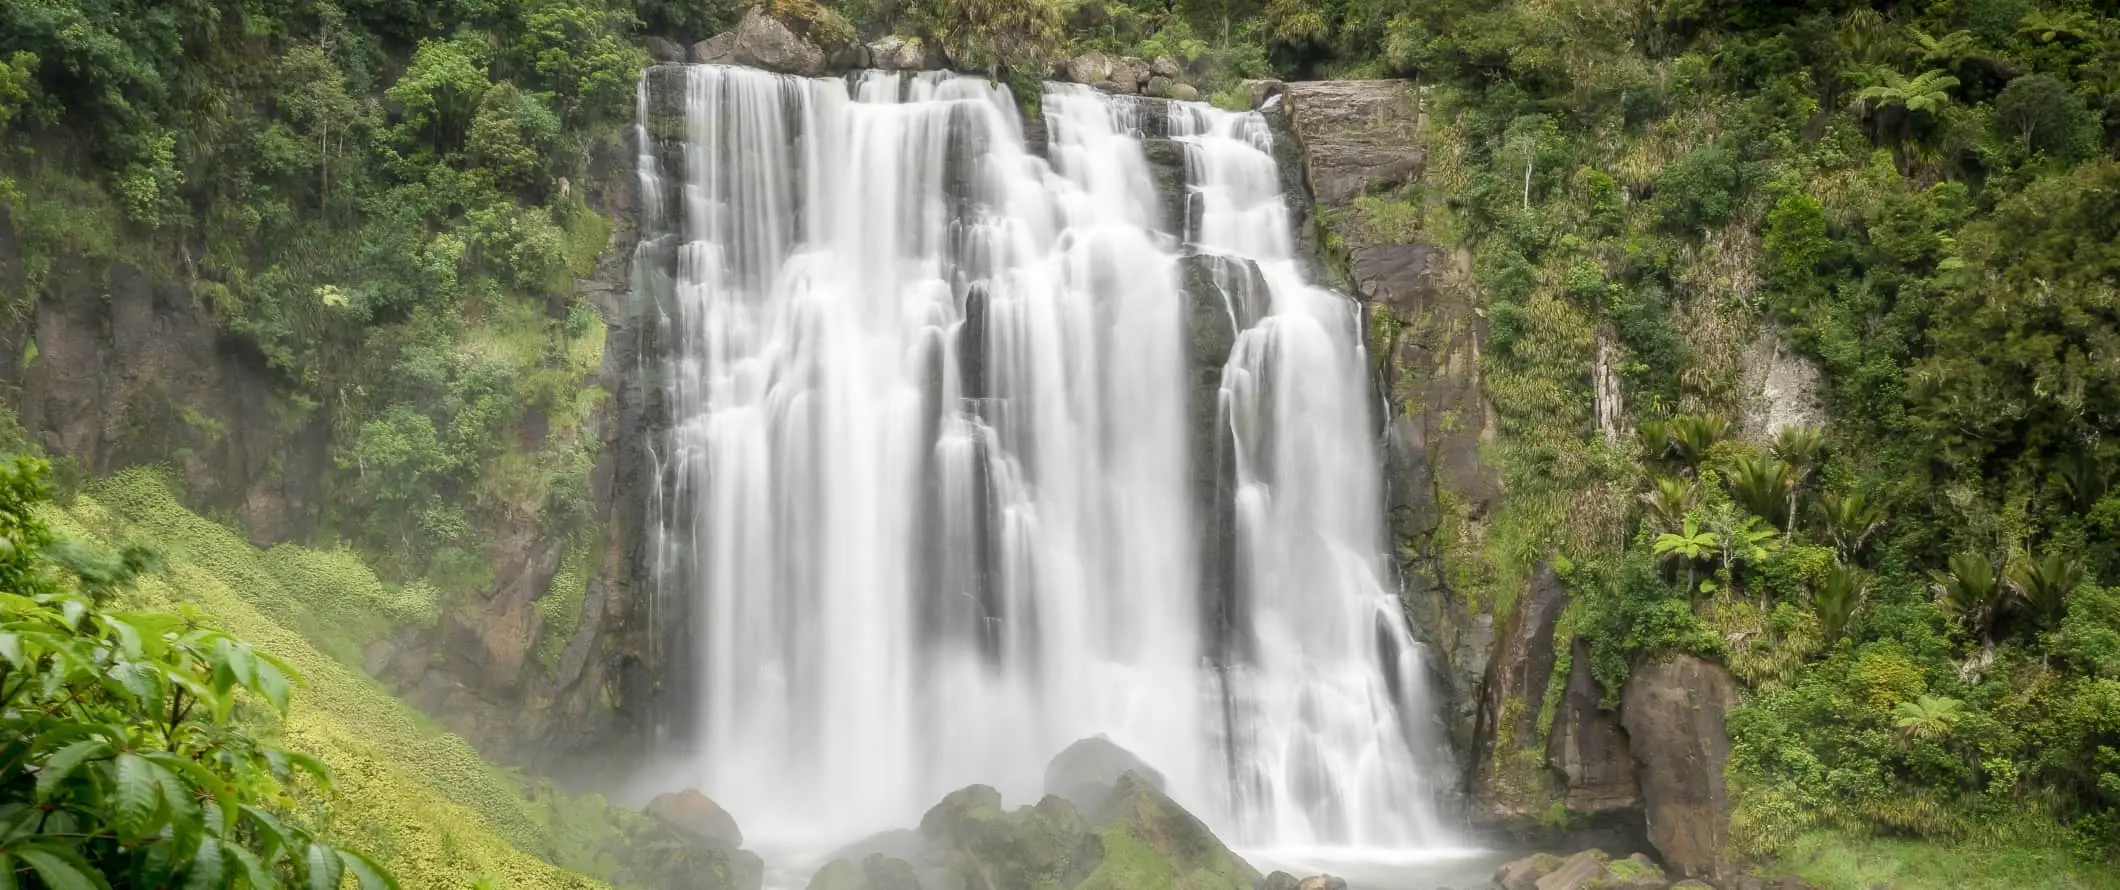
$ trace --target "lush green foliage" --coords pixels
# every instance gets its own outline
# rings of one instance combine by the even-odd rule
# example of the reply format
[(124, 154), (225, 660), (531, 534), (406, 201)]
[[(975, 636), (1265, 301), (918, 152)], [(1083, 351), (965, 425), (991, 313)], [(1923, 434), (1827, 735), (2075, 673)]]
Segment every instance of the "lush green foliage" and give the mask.
[(0, 883), (60, 888), (161, 887), (336, 888), (350, 875), (365, 890), (395, 889), (396, 883), (370, 859), (325, 842), (284, 814), (295, 806), (294, 794), (329, 793), (330, 772), (316, 757), (267, 745), (244, 712), (264, 707), (273, 718), (286, 714), (294, 680), (286, 663), (225, 634), (190, 607), (176, 613), (117, 611), (113, 601), (152, 562), (142, 550), (111, 551), (55, 537), (36, 512), (48, 495), (40, 462), (18, 457), (0, 470), (0, 662)]
[[(1748, 853), (1822, 853), (1821, 830), (2050, 847), (2060, 860), (2120, 856), (2120, 727), (2113, 714), (2120, 501), (2113, 493), (2120, 343), (2120, 163), (2120, 18), (2070, 0), (1905, 0), (1893, 3), (1437, 2), (1370, 16), (1352, 2), (1279, 2), (1267, 18), (1316, 40), (1274, 44), (1295, 69), (1412, 71), (1436, 85), (1427, 181), (1450, 220), (1427, 233), (1466, 239), (1490, 335), (1481, 374), (1502, 434), (1488, 455), (1508, 490), (1500, 512), (1478, 520), (1476, 567), (1451, 569), (1504, 609), (1539, 560), (1561, 565), (1575, 597), (1567, 618), (1611, 699), (1639, 658), (1676, 649), (1719, 658), (1745, 684), (1747, 705), (1734, 717), (1740, 841)], [(1818, 368), (1823, 415), (1774, 425), (1746, 392), (1775, 360), (1767, 331)], [(1602, 431), (1591, 408), (1600, 341), (1616, 345), (1627, 432)]]

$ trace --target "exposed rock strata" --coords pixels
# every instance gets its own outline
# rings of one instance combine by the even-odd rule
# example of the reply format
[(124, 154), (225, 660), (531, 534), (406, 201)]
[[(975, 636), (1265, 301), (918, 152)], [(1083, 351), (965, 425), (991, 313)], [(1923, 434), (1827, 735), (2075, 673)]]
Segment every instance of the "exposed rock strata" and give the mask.
[(1722, 870), (1722, 850), (1728, 838), (1729, 798), (1724, 773), (1731, 746), (1726, 723), (1727, 711), (1736, 704), (1736, 687), (1729, 673), (1721, 666), (1687, 655), (1636, 665), (1623, 694), (1621, 716), (1636, 764), (1646, 814), (1648, 838), (1668, 865), (1684, 877), (1718, 877)]

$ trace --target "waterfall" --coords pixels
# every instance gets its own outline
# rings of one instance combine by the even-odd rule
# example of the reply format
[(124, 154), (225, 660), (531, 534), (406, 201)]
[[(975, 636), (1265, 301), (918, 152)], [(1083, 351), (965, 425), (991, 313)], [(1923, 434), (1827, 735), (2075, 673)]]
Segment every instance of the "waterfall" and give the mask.
[[(680, 677), (668, 681), (697, 704), (668, 729), (665, 784), (694, 784), (729, 808), (755, 842), (825, 845), (912, 823), (943, 793), (976, 781), (1018, 802), (1036, 800), (1045, 763), (1071, 741), (1102, 733), (1166, 773), (1172, 795), (1239, 843), (1411, 846), (1435, 842), (1422, 736), (1431, 707), (1388, 578), (1359, 314), (1351, 299), (1305, 282), (1261, 118), (1050, 85), (1041, 98), (1047, 142), (1033, 147), (1007, 88), (955, 74), (862, 72), (843, 80), (808, 80), (720, 66), (658, 66), (639, 87), (642, 241), (635, 282), (657, 314), (665, 440), (654, 444), (657, 614), (685, 617)], [(1183, 267), (1209, 258), (1235, 341), (1210, 410), (1199, 411)], [(1183, 143), (1189, 211), (1172, 220), (1144, 151), (1145, 132)], [(1202, 419), (1229, 471), (1203, 489), (1197, 449)], [(1228, 524), (1235, 546), (1203, 549), (1203, 528)]]

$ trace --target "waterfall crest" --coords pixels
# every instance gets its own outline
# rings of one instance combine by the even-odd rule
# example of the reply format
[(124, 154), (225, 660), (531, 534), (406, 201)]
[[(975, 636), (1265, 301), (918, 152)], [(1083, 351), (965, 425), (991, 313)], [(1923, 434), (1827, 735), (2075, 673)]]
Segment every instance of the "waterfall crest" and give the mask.
[[(1240, 843), (1423, 846), (1439, 838), (1423, 773), (1430, 706), (1388, 575), (1359, 316), (1351, 299), (1305, 282), (1261, 118), (1049, 84), (1042, 98), (1047, 144), (1031, 147), (1007, 89), (954, 74), (865, 72), (844, 80), (807, 80), (720, 66), (661, 67), (644, 77), (639, 93), (643, 240), (635, 278), (658, 313), (667, 440), (653, 445), (660, 482), (652, 559), (661, 610), (687, 618), (686, 679), (698, 706), (668, 730), (670, 782), (699, 786), (733, 812), (753, 838), (824, 845), (911, 823), (942, 793), (976, 782), (1034, 801), (1046, 761), (1073, 740), (1102, 733), (1166, 773), (1173, 796)], [(1197, 411), (1183, 264), (1208, 256), (1236, 338), (1211, 411)], [(1186, 219), (1171, 219), (1143, 150), (1144, 130), (1167, 134), (1185, 147)], [(1203, 503), (1194, 452), (1201, 417), (1229, 472)], [(1201, 548), (1202, 528), (1228, 524), (1234, 547)]]

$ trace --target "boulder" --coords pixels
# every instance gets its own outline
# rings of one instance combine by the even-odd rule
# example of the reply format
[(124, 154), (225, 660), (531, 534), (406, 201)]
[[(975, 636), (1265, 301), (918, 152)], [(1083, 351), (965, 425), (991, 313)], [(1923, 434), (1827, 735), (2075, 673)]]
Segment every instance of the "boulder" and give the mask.
[(738, 64), (735, 57), (736, 32), (730, 31), (696, 43), (690, 48), (691, 62), (702, 64)]
[(734, 850), (742, 846), (743, 836), (734, 818), (708, 797), (693, 788), (678, 792), (661, 794), (650, 800), (644, 810), (647, 814), (680, 833), (720, 850)]
[(1223, 844), (1204, 823), (1131, 772), (1121, 778), (1108, 805), (1097, 816), (1098, 833), (1103, 853), (1097, 867), (1075, 890), (1135, 890), (1142, 887), (1181, 886), (1198, 890), (1249, 890), (1261, 884), (1262, 876)]
[(816, 872), (806, 886), (807, 890), (864, 890), (866, 884), (862, 869), (849, 860), (843, 859), (834, 859)]
[(1134, 95), (1139, 93), (1139, 86), (1135, 81), (1112, 79), (1098, 82), (1091, 85), (1096, 89), (1107, 93), (1119, 95)]
[(880, 853), (886, 856), (909, 860), (919, 858), (927, 845), (920, 831), (909, 829), (898, 829), (875, 834), (834, 851), (828, 858), (836, 860), (844, 859), (852, 863), (862, 862), (870, 855)]
[(865, 883), (865, 890), (923, 890), (923, 885), (914, 866), (904, 860), (879, 854), (872, 854), (863, 860), (862, 873)]
[(1082, 808), (1093, 811), (1101, 807), (1122, 776), (1133, 772), (1159, 791), (1166, 787), (1163, 775), (1131, 752), (1101, 735), (1077, 740), (1052, 758), (1045, 770), (1043, 780), (1043, 793), (1069, 799)]
[(1281, 81), (1269, 79), (1248, 79), (1240, 82), (1239, 86), (1246, 94), (1252, 108), (1256, 109), (1264, 105), (1267, 99), (1279, 95), (1286, 89)]
[(1728, 837), (1729, 800), (1724, 774), (1731, 747), (1725, 716), (1736, 700), (1734, 681), (1723, 667), (1687, 654), (1647, 663), (1635, 667), (1622, 693), (1621, 720), (1627, 734), (1642, 792), (1648, 838), (1666, 864), (1683, 877), (1717, 878), (1721, 871), (1721, 851)]
[[(998, 793), (985, 786), (971, 786), (947, 796), (923, 817), (921, 833), (930, 843), (924, 860), (962, 881), (967, 890), (1007, 890), (1019, 887), (1072, 886), (1096, 867), (1104, 852), (1101, 843), (1070, 801), (1048, 795), (1036, 805), (1004, 813)], [(869, 890), (887, 890), (871, 874)], [(871, 856), (870, 862), (887, 857)]]
[(878, 69), (897, 71), (917, 71), (926, 67), (926, 51), (920, 39), (889, 36), (869, 44), (870, 65)]
[(686, 61), (686, 49), (676, 42), (660, 36), (649, 36), (643, 39), (644, 48), (656, 63), (681, 63)]
[(998, 791), (987, 785), (973, 785), (950, 793), (923, 815), (919, 826), (920, 834), (931, 843), (953, 843), (959, 841), (966, 826), (974, 820), (985, 819), (1000, 812), (1002, 799)]
[(1064, 64), (1066, 79), (1077, 84), (1097, 84), (1111, 79), (1113, 68), (1112, 60), (1103, 53), (1091, 52), (1068, 59)]
[(1198, 101), (1200, 97), (1199, 90), (1191, 84), (1177, 83), (1170, 88), (1169, 98), (1179, 101)]
[(1286, 872), (1276, 871), (1266, 876), (1257, 886), (1256, 890), (1299, 890), (1300, 886), (1299, 880)]
[(1138, 88), (1146, 83), (1151, 75), (1149, 63), (1139, 58), (1124, 57), (1113, 63), (1110, 80), (1122, 84), (1131, 84)]
[(1606, 865), (1609, 875), (1601, 886), (1601, 890), (1664, 890), (1670, 885), (1662, 869), (1644, 854), (1638, 852), (1625, 859), (1609, 861)]
[(1610, 874), (1606, 866), (1607, 857), (1603, 852), (1594, 849), (1580, 852), (1567, 858), (1555, 870), (1541, 878), (1534, 885), (1537, 890), (1586, 890), (1601, 887)]
[(1503, 864), (1498, 868), (1491, 881), (1503, 890), (1535, 890), (1537, 881), (1558, 869), (1563, 862), (1559, 857), (1545, 853), (1538, 853)]
[(750, 851), (737, 849), (726, 852), (731, 882), (729, 886), (735, 890), (761, 890), (764, 878), (764, 862), (761, 856)]
[(830, 61), (823, 50), (759, 8), (752, 7), (734, 30), (699, 43), (693, 47), (693, 60), (700, 63), (741, 65), (805, 77), (824, 76), (830, 69)]
[(1150, 62), (1150, 74), (1156, 76), (1160, 76), (1174, 80), (1180, 77), (1182, 73), (1181, 66), (1172, 58), (1165, 56), (1160, 56)]
[(1174, 83), (1171, 78), (1159, 75), (1151, 75), (1146, 84), (1145, 93), (1151, 96), (1161, 98), (1170, 98)]
[(1303, 879), (1298, 886), (1298, 890), (1347, 890), (1348, 885), (1344, 879), (1330, 875), (1318, 875)]

